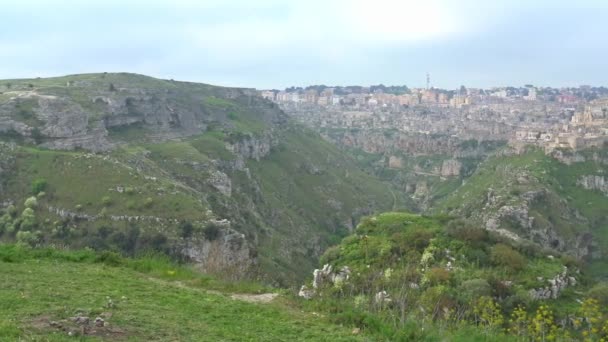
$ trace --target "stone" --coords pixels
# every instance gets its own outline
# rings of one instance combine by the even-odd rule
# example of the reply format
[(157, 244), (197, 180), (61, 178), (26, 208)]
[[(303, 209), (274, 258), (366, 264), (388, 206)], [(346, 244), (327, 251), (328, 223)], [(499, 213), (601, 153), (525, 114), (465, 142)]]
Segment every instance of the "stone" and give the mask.
[(379, 291), (374, 297), (375, 303), (378, 304), (390, 303), (392, 300), (390, 296), (387, 292), (383, 290), (384, 291)]
[(298, 296), (308, 300), (313, 298), (315, 294), (315, 292), (314, 290), (309, 288), (305, 285), (302, 285), (299, 292), (298, 291)]
[(105, 320), (100, 317), (96, 317), (95, 322), (94, 322), (96, 327), (104, 327), (105, 325)]
[(88, 325), (90, 320), (89, 317), (85, 316), (79, 316), (73, 317), (70, 319), (75, 323), (81, 325)]

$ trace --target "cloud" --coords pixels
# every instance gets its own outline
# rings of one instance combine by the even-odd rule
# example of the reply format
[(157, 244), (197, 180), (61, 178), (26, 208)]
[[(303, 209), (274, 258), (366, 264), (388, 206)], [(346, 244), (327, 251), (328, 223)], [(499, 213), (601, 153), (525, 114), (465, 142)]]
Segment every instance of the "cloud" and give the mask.
[(601, 43), (608, 32), (602, 20), (607, 14), (608, 3), (600, 0), (580, 0), (575, 3), (544, 0), (533, 1), (437, 0), (318, 0), (298, 1), (264, 0), (142, 1), (94, 0), (85, 2), (24, 0), (4, 5), (0, 17), (0, 78), (54, 75), (79, 72), (112, 71), (132, 71), (168, 78), (253, 87), (276, 87), (312, 83), (404, 83), (421, 86), (426, 72), (430, 71), (439, 86), (458, 86), (470, 79), (481, 85), (512, 83), (533, 78), (545, 83), (576, 79), (602, 80), (608, 76), (588, 66), (603, 66), (607, 48)]

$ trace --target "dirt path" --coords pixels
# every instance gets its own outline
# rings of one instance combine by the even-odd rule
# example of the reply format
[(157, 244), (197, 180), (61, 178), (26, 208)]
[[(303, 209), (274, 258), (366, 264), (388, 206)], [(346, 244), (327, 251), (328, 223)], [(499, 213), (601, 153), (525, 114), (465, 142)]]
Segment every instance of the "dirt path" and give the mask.
[(156, 283), (168, 286), (176, 287), (182, 289), (186, 289), (204, 293), (208, 294), (230, 296), (231, 299), (253, 303), (269, 303), (280, 295), (277, 293), (251, 294), (234, 294), (224, 293), (216, 290), (212, 290), (202, 289), (190, 287), (186, 285), (180, 281), (175, 281), (173, 282), (151, 277), (147, 277), (148, 280)]
[(231, 295), (231, 298), (235, 300), (239, 300), (254, 303), (268, 303), (275, 299), (278, 295), (277, 293), (266, 293), (264, 294), (251, 295), (249, 294), (235, 294)]

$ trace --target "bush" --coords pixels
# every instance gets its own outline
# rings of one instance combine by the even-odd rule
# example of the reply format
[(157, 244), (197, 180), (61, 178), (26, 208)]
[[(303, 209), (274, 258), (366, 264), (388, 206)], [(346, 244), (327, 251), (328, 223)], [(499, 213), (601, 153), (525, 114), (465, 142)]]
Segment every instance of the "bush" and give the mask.
[(461, 297), (465, 303), (473, 302), (474, 299), (483, 296), (491, 296), (493, 290), (487, 280), (483, 279), (472, 279), (462, 282), (460, 286), (460, 293)]
[(33, 246), (38, 242), (40, 238), (40, 235), (37, 231), (36, 233), (29, 231), (21, 231), (17, 232), (16, 237), (18, 243), (26, 245)]
[(112, 203), (112, 199), (108, 196), (104, 196), (101, 201), (102, 205), (105, 207), (110, 206)]
[(600, 305), (605, 306), (603, 307), (608, 306), (608, 283), (604, 282), (597, 284), (590, 289), (588, 293), (588, 296), (598, 301)]
[(114, 252), (109, 251), (105, 251), (101, 253), (95, 258), (95, 262), (100, 263), (102, 263), (111, 266), (118, 266), (122, 264), (123, 262), (123, 258), (118, 254)]
[(38, 202), (36, 198), (37, 197), (31, 197), (27, 198), (25, 202), (24, 203), (25, 207), (28, 208), (33, 209), (37, 207), (38, 206)]
[(471, 243), (476, 243), (488, 240), (488, 234), (486, 230), (472, 225), (468, 222), (461, 220), (454, 220), (449, 223), (446, 228), (448, 235), (449, 235), (457, 239)]
[(525, 266), (527, 262), (526, 258), (518, 252), (509, 246), (505, 244), (500, 243), (492, 247), (491, 252), (491, 261), (496, 265), (503, 266), (509, 269), (514, 272), (522, 270)]
[(185, 221), (181, 221), (178, 227), (180, 236), (183, 238), (187, 238), (191, 237), (194, 231), (194, 227), (191, 222)]
[(449, 282), (451, 276), (450, 272), (443, 268), (439, 267), (433, 267), (426, 272), (425, 276), (428, 281), (431, 285), (435, 285)]
[(204, 227), (203, 232), (203, 234), (206, 239), (212, 241), (216, 240), (219, 236), (221, 228), (216, 224), (214, 223), (209, 223)]
[(332, 263), (340, 257), (340, 246), (330, 246), (324, 253), (321, 257), (320, 259), (320, 263), (323, 264), (330, 264)]
[(25, 208), (21, 216), (20, 225), (20, 229), (23, 230), (32, 230), (36, 225), (36, 219), (34, 211), (30, 208)]
[(144, 206), (145, 208), (149, 208), (154, 204), (154, 200), (150, 197), (148, 197), (144, 202)]
[(33, 196), (34, 195), (36, 195), (46, 190), (47, 186), (47, 181), (43, 178), (38, 178), (33, 181), (31, 187)]

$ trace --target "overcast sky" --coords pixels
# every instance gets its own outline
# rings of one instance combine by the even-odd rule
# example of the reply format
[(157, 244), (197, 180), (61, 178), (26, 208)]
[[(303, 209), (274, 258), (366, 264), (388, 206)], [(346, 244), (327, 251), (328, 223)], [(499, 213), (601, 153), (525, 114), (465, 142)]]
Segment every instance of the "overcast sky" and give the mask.
[(263, 88), (282, 88), (294, 85), (403, 84), (413, 87), (425, 85), (425, 73), (430, 72), (432, 86), (454, 89), (461, 84), (472, 87), (533, 84), (559, 86), (587, 84), (608, 86), (608, 0), (420, 0), (309, 0), (287, 1), (269, 0), (129, 1), (56, 1), (2, 0), (0, 4), (0, 78), (44, 77), (76, 73), (126, 71), (161, 77), (223, 85)]

